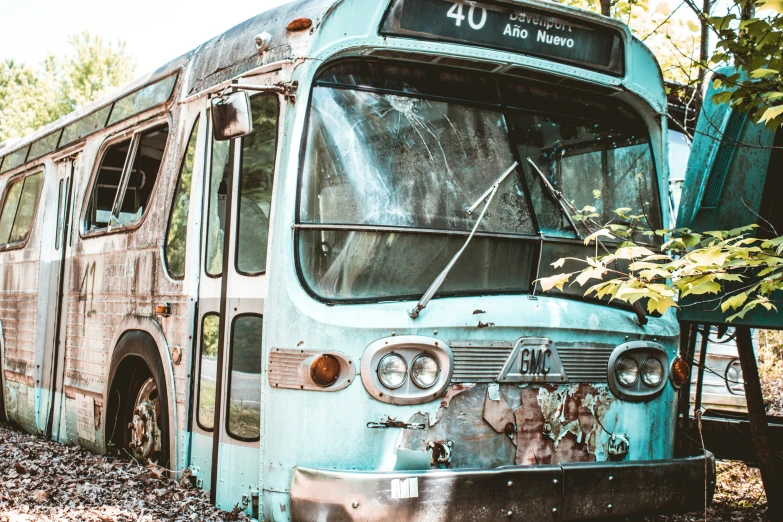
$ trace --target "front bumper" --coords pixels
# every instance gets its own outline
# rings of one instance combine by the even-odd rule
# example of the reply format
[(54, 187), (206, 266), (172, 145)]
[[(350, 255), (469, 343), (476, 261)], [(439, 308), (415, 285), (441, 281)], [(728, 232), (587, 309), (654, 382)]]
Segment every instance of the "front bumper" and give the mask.
[(708, 451), (706, 455), (679, 459), (652, 461), (573, 463), (558, 465), (510, 466), (487, 470), (452, 470), (369, 472), (296, 468), (291, 489), (291, 513), (293, 521), (345, 521), (388, 522), (392, 520), (439, 521), (468, 521), (493, 520), (557, 521), (584, 520), (644, 514), (701, 510), (712, 497), (715, 486), (715, 458)]

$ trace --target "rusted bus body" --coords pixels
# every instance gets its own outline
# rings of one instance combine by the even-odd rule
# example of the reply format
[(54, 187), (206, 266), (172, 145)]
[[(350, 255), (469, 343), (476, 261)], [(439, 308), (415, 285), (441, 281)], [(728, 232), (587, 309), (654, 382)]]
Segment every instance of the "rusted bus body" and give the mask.
[[(666, 102), (659, 69), (650, 52), (619, 23), (567, 7), (523, 1), (482, 4), (425, 0), (411, 9), (433, 9), (441, 23), (429, 29), (410, 25), (411, 0), (316, 0), (288, 4), (247, 21), (104, 100), (3, 149), (0, 175), (5, 181), (44, 168), (41, 204), (25, 247), (1, 251), (4, 291), (18, 307), (2, 308), (5, 408), (10, 417), (27, 428), (101, 452), (115, 445), (183, 470), (225, 510), (240, 504), (251, 516), (272, 520), (491, 519), (501, 517), (573, 520), (700, 506), (713, 481), (710, 455), (676, 460), (673, 441), (678, 387), (669, 379), (679, 333), (674, 314), (647, 318), (628, 309), (582, 299), (579, 289), (543, 292), (533, 280), (550, 275), (557, 257), (590, 255), (581, 230), (546, 184), (590, 198), (597, 182), (612, 203), (639, 203), (659, 222), (666, 222)], [(233, 90), (249, 91), (253, 132), (230, 141), (214, 141), (210, 106)], [(645, 366), (653, 358), (660, 364), (659, 382), (617, 384), (617, 365)], [(431, 284), (470, 236), (472, 242), (439, 289)], [(90, 118), (105, 122), (68, 144), (65, 130)], [(159, 171), (151, 189), (136, 167), (139, 156)], [(35, 299), (36, 324), (29, 326), (18, 295)], [(37, 160), (32, 152), (60, 131), (59, 142)], [(575, 56), (580, 39), (593, 42), (598, 50)], [(177, 274), (173, 273), (172, 236), (180, 237)], [(455, 36), (442, 21), (478, 32)], [(641, 192), (629, 198), (614, 174)], [(72, 207), (60, 195), (73, 179)], [(596, 168), (600, 179), (578, 177)], [(94, 195), (98, 185), (116, 196)], [(538, 498), (529, 512), (522, 499)], [(473, 217), (463, 217), (475, 200)]]

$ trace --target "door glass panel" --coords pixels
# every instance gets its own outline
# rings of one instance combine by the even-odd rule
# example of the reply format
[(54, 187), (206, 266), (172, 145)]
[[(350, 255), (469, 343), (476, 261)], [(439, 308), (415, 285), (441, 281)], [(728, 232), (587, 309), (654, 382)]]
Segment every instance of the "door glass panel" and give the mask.
[(227, 419), (227, 430), (230, 435), (241, 440), (257, 440), (260, 435), (260, 418), (262, 331), (263, 320), (262, 316), (250, 315), (244, 315), (236, 318), (232, 330), (229, 393)]
[(57, 218), (55, 242), (55, 249), (59, 250), (62, 235), (63, 213), (63, 200), (64, 196), (63, 192), (64, 182), (66, 180), (60, 179), (58, 186), (58, 201)]
[(135, 222), (139, 220), (148, 206), (150, 198), (162, 161), (168, 134), (168, 125), (166, 124), (141, 134), (139, 144), (133, 161), (133, 165), (129, 175), (122, 204), (117, 219), (117, 224), (123, 225)]
[(278, 103), (277, 95), (259, 95), (251, 98), (253, 125), (253, 132), (242, 139), (242, 157), (239, 192), (238, 233), (236, 268), (238, 272), (249, 275), (256, 275), (265, 272), (268, 240), (268, 234), (276, 150)]
[(16, 212), (23, 184), (23, 180), (19, 179), (11, 183), (10, 187), (7, 192), (2, 211), (0, 214), (0, 246), (8, 243)]
[(199, 389), (197, 422), (203, 430), (211, 431), (214, 427), (218, 347), (219, 325), (219, 316), (215, 314), (204, 315), (202, 323), (201, 346), (201, 352), (199, 370)]
[(210, 180), (208, 196), (209, 203), (205, 269), (206, 273), (211, 276), (219, 276), (222, 272), (224, 229), (226, 213), (227, 189), (227, 180), (230, 172), (229, 157), (229, 148), (231, 141), (216, 141), (212, 139), (212, 154), (210, 170)]
[(181, 170), (174, 196), (167, 234), (165, 250), (166, 263), (171, 276), (180, 279), (185, 276), (185, 261), (189, 207), (193, 168), (196, 151), (196, 144), (199, 119), (198, 117), (193, 126), (186, 151), (182, 163)]
[(31, 227), (35, 210), (43, 179), (43, 173), (39, 172), (25, 178), (13, 227), (9, 239), (10, 243), (20, 242), (25, 240)]

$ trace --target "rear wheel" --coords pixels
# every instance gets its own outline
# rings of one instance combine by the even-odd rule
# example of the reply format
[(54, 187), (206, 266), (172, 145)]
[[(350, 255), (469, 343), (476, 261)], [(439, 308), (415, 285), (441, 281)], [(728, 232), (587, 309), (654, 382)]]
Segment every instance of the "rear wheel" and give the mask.
[(107, 441), (118, 449), (122, 448), (134, 458), (153, 461), (167, 468), (170, 463), (168, 417), (168, 402), (162, 365), (157, 354), (157, 348), (144, 332), (130, 332), (122, 337), (115, 351), (111, 371), (111, 389), (107, 414)]

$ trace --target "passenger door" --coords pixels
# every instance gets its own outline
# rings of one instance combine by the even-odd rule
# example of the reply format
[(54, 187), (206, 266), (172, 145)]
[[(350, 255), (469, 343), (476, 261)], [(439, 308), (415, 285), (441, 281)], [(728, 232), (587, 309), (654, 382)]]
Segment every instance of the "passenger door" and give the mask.
[(44, 340), (39, 362), (42, 394), (40, 407), (38, 411), (38, 425), (48, 438), (57, 437), (60, 425), (59, 410), (62, 397), (63, 371), (64, 367), (63, 360), (65, 341), (64, 329), (67, 305), (64, 301), (65, 282), (68, 281), (69, 273), (70, 228), (72, 216), (72, 182), (79, 154), (75, 153), (62, 158), (57, 159), (53, 186), (47, 188), (53, 192), (44, 200), (51, 203), (43, 208), (44, 233), (42, 234), (41, 255), (41, 291), (47, 294), (45, 315), (41, 325)]
[[(47, 300), (48, 305), (42, 367), (42, 389), (48, 391), (39, 413), (43, 417), (38, 425), (46, 427), (46, 437), (60, 440), (60, 415), (63, 393), (64, 361), (67, 317), (66, 286), (70, 276), (70, 253), (72, 241), (73, 199), (73, 182), (80, 153), (74, 153), (56, 161), (56, 203), (44, 212), (55, 212), (54, 232), (43, 234), (45, 244), (42, 253), (42, 261), (45, 252), (49, 252), (51, 262), (48, 274), (48, 284), (41, 287), (48, 293)], [(46, 224), (51, 225), (52, 221), (47, 218)]]
[(201, 282), (199, 287), (198, 340), (194, 409), (194, 440), (192, 458), (201, 487), (210, 490), (212, 499), (220, 508), (229, 510), (238, 504), (251, 516), (258, 517), (258, 494), (261, 455), (263, 318), (267, 284), (266, 271), (270, 216), (274, 175), (279, 104), (277, 95), (262, 94), (251, 97), (254, 125), (253, 133), (243, 138), (222, 142), (211, 139), (203, 211)]

